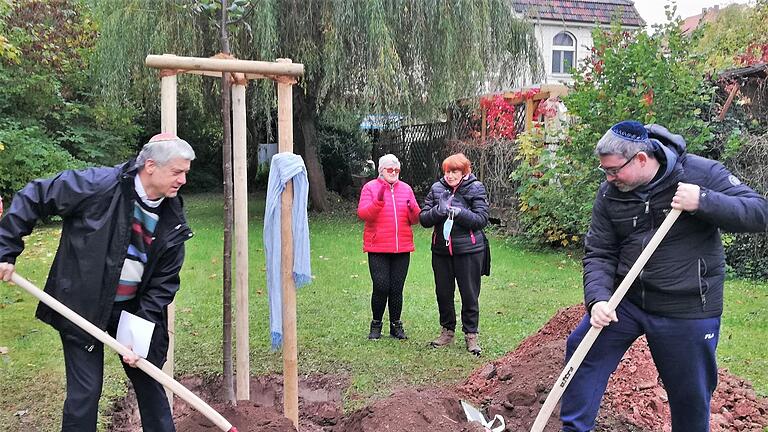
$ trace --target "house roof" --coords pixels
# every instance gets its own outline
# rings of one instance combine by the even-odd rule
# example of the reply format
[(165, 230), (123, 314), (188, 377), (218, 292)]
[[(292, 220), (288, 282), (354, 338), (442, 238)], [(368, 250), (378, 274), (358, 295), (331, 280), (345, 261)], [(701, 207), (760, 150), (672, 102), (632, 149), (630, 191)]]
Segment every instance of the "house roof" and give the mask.
[(513, 6), (516, 12), (523, 14), (530, 18), (537, 19), (570, 22), (595, 23), (609, 24), (614, 16), (619, 17), (623, 26), (641, 27), (646, 24), (635, 8), (633, 0), (512, 0)]
[(727, 79), (742, 78), (751, 78), (753, 77), (761, 79), (768, 79), (768, 63), (759, 63), (754, 65), (746, 67), (730, 69), (722, 72), (719, 76)]
[(704, 23), (710, 23), (717, 20), (718, 16), (726, 10), (733, 8), (742, 8), (747, 6), (735, 3), (721, 8), (718, 4), (710, 8), (702, 8), (702, 13), (700, 14), (684, 18), (680, 25), (681, 31), (685, 34), (690, 34), (700, 25)]

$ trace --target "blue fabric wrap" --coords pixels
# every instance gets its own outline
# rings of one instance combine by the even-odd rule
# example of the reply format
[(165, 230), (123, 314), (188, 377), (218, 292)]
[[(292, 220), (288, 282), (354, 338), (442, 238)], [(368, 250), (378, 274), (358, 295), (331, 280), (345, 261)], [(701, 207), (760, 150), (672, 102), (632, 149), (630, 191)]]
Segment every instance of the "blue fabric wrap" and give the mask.
[(266, 263), (266, 278), (269, 302), (271, 344), (273, 351), (282, 347), (282, 291), (281, 268), (281, 197), (288, 181), (293, 181), (292, 231), (293, 239), (293, 267), (292, 272), (296, 289), (311, 282), (309, 233), (307, 211), (309, 185), (305, 166), (301, 157), (291, 153), (278, 153), (272, 158), (268, 183), (263, 234)]

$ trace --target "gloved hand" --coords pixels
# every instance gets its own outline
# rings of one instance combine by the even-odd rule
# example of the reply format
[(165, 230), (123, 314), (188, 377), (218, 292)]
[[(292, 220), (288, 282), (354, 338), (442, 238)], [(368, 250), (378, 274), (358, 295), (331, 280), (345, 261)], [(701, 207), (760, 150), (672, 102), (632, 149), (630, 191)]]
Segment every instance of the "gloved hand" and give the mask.
[(451, 191), (446, 191), (440, 196), (438, 204), (437, 213), (442, 216), (447, 216), (450, 203), (452, 196)]
[(380, 186), (378, 191), (377, 198), (378, 201), (383, 201), (384, 199), (385, 186)]

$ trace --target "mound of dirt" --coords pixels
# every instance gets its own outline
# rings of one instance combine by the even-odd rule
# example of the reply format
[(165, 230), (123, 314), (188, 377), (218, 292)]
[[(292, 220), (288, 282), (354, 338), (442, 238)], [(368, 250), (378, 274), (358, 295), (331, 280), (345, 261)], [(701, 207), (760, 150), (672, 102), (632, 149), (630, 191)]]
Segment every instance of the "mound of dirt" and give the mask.
[[(516, 350), (474, 372), (459, 389), (477, 400), (481, 400), (489, 415), (501, 414), (507, 421), (509, 431), (528, 431), (549, 391), (564, 367), (565, 340), (584, 315), (583, 306), (575, 306), (559, 311), (544, 327), (521, 343)], [(628, 350), (610, 380), (602, 402), (598, 424), (599, 429), (620, 432), (630, 431), (671, 432), (670, 415), (666, 394), (654, 364), (645, 338), (641, 337)], [(719, 383), (712, 400), (711, 432), (735, 431), (761, 431), (768, 423), (768, 400), (757, 396), (749, 383), (721, 369), (719, 373)], [(545, 430), (555, 432), (559, 430), (557, 406)]]
[[(305, 432), (372, 432), (387, 431), (410, 432), (432, 431), (451, 432), (481, 432), (487, 429), (476, 423), (468, 423), (458, 400), (464, 399), (483, 409), (488, 419), (500, 414), (506, 421), (506, 431), (520, 432), (529, 430), (550, 389), (563, 367), (565, 339), (583, 316), (583, 306), (574, 306), (559, 311), (544, 327), (521, 343), (517, 349), (473, 372), (464, 383), (456, 387), (404, 389), (359, 410), (343, 415), (342, 393), (349, 383), (345, 378), (331, 375), (301, 377), (299, 387), (300, 431)], [(598, 421), (598, 430), (617, 432), (671, 432), (668, 403), (645, 340), (641, 338), (629, 350), (610, 380)], [(181, 382), (208, 402), (242, 432), (260, 431), (279, 432), (295, 431), (293, 424), (282, 416), (282, 377), (273, 375), (251, 379), (251, 400), (233, 407), (223, 404), (220, 381), (190, 377)], [(748, 382), (730, 374), (725, 370), (719, 370), (719, 383), (712, 402), (711, 431), (716, 432), (761, 432), (768, 423), (768, 400), (758, 397)], [(177, 398), (174, 413), (178, 431), (187, 432), (211, 432), (218, 430), (212, 423)], [(134, 400), (127, 399), (118, 406), (113, 418), (112, 431), (139, 432), (140, 428)], [(559, 409), (555, 409), (544, 432), (557, 432), (560, 426), (557, 417)]]

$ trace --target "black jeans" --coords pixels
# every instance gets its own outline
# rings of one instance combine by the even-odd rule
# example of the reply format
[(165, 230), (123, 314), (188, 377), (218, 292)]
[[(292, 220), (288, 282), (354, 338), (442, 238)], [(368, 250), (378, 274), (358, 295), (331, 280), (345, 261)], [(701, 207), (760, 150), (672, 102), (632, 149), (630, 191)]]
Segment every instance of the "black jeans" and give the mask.
[(477, 333), (479, 322), (479, 298), (481, 282), (481, 274), (485, 257), (485, 251), (480, 251), (474, 253), (455, 255), (446, 255), (432, 254), (432, 264), (435, 280), (435, 289), (441, 326), (449, 330), (455, 331), (456, 323), (456, 316), (454, 304), (454, 294), (456, 285), (458, 285), (461, 301), (461, 309), (462, 331), (466, 333)]
[[(96, 432), (98, 405), (102, 390), (104, 363), (104, 348), (102, 343), (98, 342), (88, 348), (62, 335), (62, 339), (67, 383), (62, 422), (62, 432)], [(137, 397), (143, 430), (147, 432), (174, 432), (175, 428), (167, 397), (163, 386), (141, 370), (127, 365), (120, 360), (126, 374), (132, 383)], [(121, 311), (132, 302), (115, 303), (108, 328), (108, 333), (114, 337)]]
[(410, 253), (368, 253), (368, 261), (373, 287), (371, 299), (372, 318), (381, 322), (387, 303), (389, 306), (389, 316), (390, 322), (399, 321), (401, 317), (404, 285), (410, 263)]

